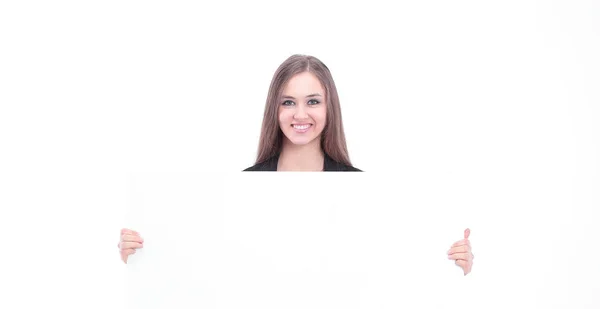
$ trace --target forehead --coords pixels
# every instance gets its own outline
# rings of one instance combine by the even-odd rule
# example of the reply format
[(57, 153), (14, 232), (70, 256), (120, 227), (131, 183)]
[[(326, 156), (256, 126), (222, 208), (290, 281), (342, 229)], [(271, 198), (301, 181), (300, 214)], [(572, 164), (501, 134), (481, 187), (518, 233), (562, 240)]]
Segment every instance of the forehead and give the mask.
[(313, 73), (309, 72), (304, 72), (293, 76), (283, 88), (283, 95), (302, 96), (317, 93), (324, 95), (324, 89), (321, 84), (319, 80)]

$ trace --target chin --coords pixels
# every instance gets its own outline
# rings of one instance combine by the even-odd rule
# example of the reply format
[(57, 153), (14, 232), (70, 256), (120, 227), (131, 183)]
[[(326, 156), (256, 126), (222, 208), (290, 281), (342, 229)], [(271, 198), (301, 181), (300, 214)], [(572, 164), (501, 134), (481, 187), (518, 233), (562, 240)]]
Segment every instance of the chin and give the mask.
[(317, 140), (318, 136), (314, 137), (307, 138), (305, 137), (297, 138), (299, 137), (292, 137), (286, 136), (289, 141), (293, 144), (299, 146), (307, 145), (310, 144), (316, 140)]
[(312, 141), (313, 140), (299, 139), (289, 139), (292, 144), (300, 146), (302, 145), (306, 145), (311, 143)]

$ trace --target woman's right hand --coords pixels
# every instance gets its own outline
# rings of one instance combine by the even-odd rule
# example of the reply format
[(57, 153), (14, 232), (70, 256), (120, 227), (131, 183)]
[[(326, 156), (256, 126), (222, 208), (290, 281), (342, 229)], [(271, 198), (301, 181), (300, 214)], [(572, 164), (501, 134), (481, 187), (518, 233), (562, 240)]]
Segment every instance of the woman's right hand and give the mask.
[(120, 252), (121, 258), (124, 263), (127, 263), (128, 256), (136, 253), (136, 249), (143, 248), (143, 244), (144, 240), (141, 237), (138, 232), (129, 229), (123, 228), (120, 235), (120, 241), (118, 245)]

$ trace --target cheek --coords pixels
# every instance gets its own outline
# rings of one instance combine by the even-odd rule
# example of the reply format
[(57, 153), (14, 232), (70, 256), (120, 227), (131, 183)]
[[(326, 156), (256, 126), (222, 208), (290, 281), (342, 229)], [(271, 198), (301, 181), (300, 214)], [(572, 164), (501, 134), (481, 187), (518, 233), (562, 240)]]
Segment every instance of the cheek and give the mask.
[(284, 109), (283, 109), (278, 112), (278, 119), (280, 126), (283, 124), (289, 123), (291, 121), (290, 118), (291, 117), (289, 111), (287, 111)]
[(323, 127), (326, 123), (327, 115), (327, 110), (324, 106), (323, 108), (319, 109), (315, 115), (315, 117), (319, 123), (320, 122)]

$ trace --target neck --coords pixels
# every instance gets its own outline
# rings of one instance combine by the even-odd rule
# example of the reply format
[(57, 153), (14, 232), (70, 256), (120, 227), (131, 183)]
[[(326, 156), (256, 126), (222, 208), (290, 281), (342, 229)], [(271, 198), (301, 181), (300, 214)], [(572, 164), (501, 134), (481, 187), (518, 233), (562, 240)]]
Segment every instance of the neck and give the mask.
[(306, 145), (295, 145), (286, 138), (284, 140), (281, 153), (279, 158), (277, 170), (280, 171), (322, 171), (324, 167), (324, 154), (320, 146), (320, 141), (318, 138)]

